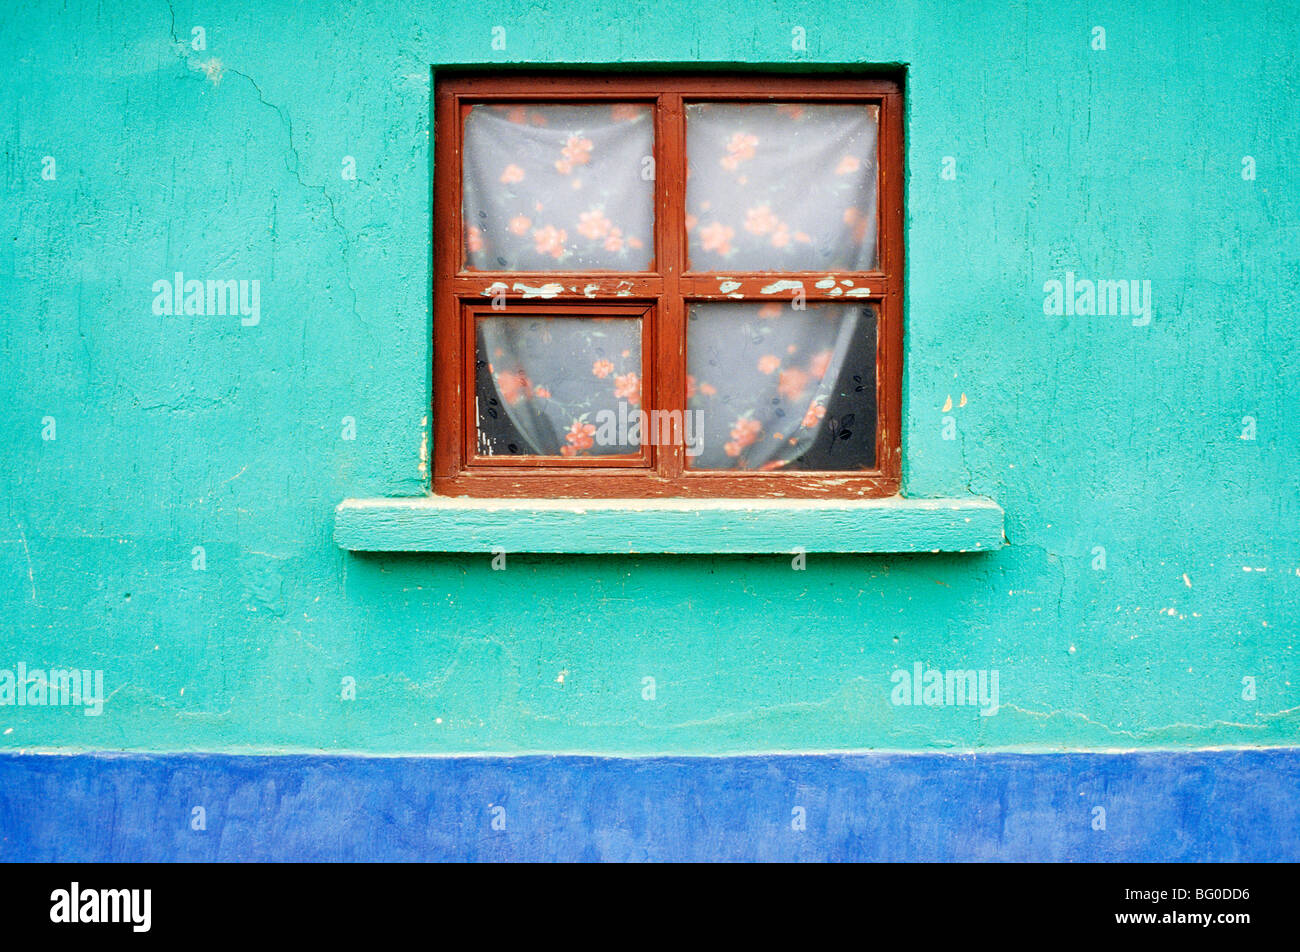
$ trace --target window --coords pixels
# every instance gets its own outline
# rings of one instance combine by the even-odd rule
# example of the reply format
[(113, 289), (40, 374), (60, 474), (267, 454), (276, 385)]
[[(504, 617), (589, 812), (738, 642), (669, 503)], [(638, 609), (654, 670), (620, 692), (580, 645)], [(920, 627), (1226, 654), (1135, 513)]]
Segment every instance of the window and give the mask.
[(434, 229), (434, 492), (449, 495), (533, 497), (854, 497), (891, 495), (898, 491), (902, 329), (902, 93), (893, 81), (861, 78), (610, 76), (470, 76), (438, 80), (436, 95)]

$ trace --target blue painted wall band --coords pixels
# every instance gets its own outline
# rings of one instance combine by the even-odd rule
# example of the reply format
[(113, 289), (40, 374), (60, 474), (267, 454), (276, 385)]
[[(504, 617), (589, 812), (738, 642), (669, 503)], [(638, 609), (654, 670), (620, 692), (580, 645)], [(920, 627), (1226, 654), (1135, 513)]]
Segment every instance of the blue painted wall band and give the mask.
[(7, 861), (510, 860), (1217, 861), (1294, 861), (1300, 858), (1300, 748), (1193, 752), (795, 755), (629, 759), (564, 756), (422, 758), (322, 755), (128, 754), (0, 754), (0, 858)]

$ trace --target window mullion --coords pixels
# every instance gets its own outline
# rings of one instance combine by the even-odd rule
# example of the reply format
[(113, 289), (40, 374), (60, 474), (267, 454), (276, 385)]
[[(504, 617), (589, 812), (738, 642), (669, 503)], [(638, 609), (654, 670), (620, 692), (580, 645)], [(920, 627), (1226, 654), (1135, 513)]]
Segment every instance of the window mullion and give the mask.
[[(657, 220), (659, 268), (664, 279), (663, 295), (656, 311), (656, 361), (657, 378), (656, 409), (685, 412), (686, 372), (685, 337), (685, 308), (681, 284), (685, 261), (685, 122), (681, 93), (669, 92), (659, 97), (655, 168), (659, 200)], [(678, 438), (656, 447), (658, 472), (666, 479), (676, 480), (684, 468), (684, 448)], [(669, 419), (682, 418), (676, 413)]]

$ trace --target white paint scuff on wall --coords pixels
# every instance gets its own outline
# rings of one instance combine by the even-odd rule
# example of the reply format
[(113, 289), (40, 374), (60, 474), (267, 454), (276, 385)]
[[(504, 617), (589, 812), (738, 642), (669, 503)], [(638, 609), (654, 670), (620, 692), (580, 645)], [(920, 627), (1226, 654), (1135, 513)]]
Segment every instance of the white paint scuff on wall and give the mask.
[(418, 472), (422, 478), (428, 476), (429, 447), (428, 416), (422, 417), (421, 426), (422, 430), (419, 454)]

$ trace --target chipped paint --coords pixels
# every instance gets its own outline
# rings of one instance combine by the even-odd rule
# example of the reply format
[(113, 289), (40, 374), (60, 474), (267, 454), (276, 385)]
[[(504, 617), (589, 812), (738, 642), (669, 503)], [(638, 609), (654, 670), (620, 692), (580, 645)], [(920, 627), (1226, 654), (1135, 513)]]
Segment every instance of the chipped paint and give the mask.
[(521, 294), (524, 299), (542, 298), (547, 299), (559, 296), (564, 290), (563, 285), (558, 283), (549, 283), (538, 286), (532, 286), (517, 281), (513, 286), (513, 290)]
[(846, 292), (846, 297), (859, 298), (869, 297), (871, 295), (871, 291), (869, 287), (863, 286), (864, 287), (852, 289)]
[(419, 456), (418, 471), (421, 477), (427, 477), (428, 473), (429, 455), (429, 444), (428, 417), (426, 416), (421, 419), (421, 442), (419, 450)]
[(198, 61), (192, 65), (195, 69), (204, 73), (214, 86), (218, 86), (222, 79), (224, 71), (223, 63), (216, 56), (204, 61)]
[(780, 280), (762, 288), (760, 293), (767, 295), (779, 293), (786, 291), (804, 291), (804, 286), (801, 281), (785, 280)]
[(720, 280), (719, 287), (719, 291), (722, 293), (730, 293), (742, 287), (742, 283), (732, 280)]

